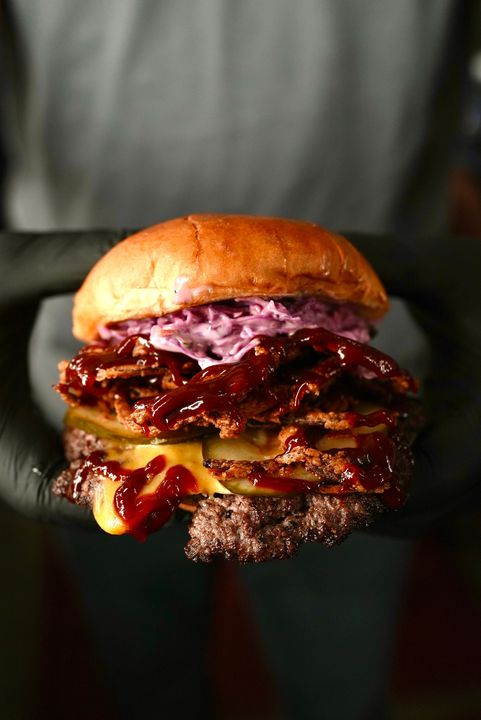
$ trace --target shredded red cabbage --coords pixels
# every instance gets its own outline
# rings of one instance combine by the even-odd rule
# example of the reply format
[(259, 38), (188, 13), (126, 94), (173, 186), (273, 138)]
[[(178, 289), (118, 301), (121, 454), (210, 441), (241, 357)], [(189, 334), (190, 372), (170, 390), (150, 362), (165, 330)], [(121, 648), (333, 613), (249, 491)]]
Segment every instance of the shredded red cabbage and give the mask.
[(370, 338), (370, 327), (367, 321), (358, 315), (353, 308), (324, 301), (314, 296), (306, 296), (294, 299), (286, 298), (278, 300), (255, 297), (223, 303), (213, 303), (176, 311), (162, 317), (137, 320), (131, 320), (99, 327), (100, 337), (114, 344), (131, 335), (138, 334), (145, 336), (158, 349), (182, 353), (196, 360), (202, 369), (214, 364), (237, 362), (249, 350), (257, 344), (257, 336), (267, 336), (288, 335), (304, 328), (322, 327), (345, 337), (367, 344)]

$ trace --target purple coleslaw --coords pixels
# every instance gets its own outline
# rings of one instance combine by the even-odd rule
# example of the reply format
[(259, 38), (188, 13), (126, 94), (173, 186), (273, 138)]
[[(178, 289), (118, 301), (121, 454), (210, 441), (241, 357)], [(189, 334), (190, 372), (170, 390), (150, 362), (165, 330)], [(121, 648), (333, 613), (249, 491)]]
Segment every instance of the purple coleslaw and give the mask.
[(132, 335), (143, 335), (157, 349), (181, 353), (196, 360), (202, 369), (215, 364), (236, 362), (258, 343), (258, 336), (290, 335), (301, 329), (321, 327), (345, 337), (366, 344), (371, 337), (370, 324), (351, 307), (321, 300), (314, 296), (305, 296), (297, 298), (267, 299), (259, 296), (222, 303), (218, 302), (180, 310), (161, 317), (125, 321), (98, 327), (100, 336), (111, 343), (117, 343)]

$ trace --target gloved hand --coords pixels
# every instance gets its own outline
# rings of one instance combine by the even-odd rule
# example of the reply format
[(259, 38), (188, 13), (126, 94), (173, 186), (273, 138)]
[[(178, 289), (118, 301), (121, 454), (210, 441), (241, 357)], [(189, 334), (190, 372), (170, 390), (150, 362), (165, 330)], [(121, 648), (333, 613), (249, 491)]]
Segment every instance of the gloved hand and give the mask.
[(405, 300), (414, 318), (429, 341), (431, 355), (428, 376), (421, 390), (428, 422), (414, 445), (415, 472), (409, 500), (402, 510), (384, 515), (372, 528), (377, 531), (404, 534), (431, 526), (454, 512), (468, 509), (481, 500), (481, 242), (467, 238), (407, 239), (382, 238), (347, 233), (349, 238), (369, 259), (385, 284), (389, 294)]
[(89, 522), (90, 513), (55, 497), (50, 490), (50, 483), (66, 465), (60, 438), (44, 419), (33, 401), (28, 372), (28, 343), (40, 303), (44, 297), (76, 290), (92, 265), (113, 245), (130, 233), (119, 231), (30, 233), (0, 233), (0, 265), (1, 271), (0, 294), (0, 498), (26, 515), (42, 520)]
[[(382, 532), (418, 530), (481, 497), (481, 293), (478, 288), (481, 265), (481, 243), (467, 239), (403, 240), (346, 233), (374, 265), (390, 293), (407, 301), (417, 322), (428, 337), (432, 350), (430, 375), (424, 387), (428, 424), (415, 445), (415, 477), (410, 498), (404, 510), (387, 514), (376, 526)], [(27, 354), (29, 338), (41, 299), (50, 295), (74, 291), (95, 261), (114, 244), (130, 233), (119, 231), (68, 233), (0, 233), (0, 263), (3, 279), (0, 289), (0, 496), (20, 511), (43, 520), (87, 519), (89, 513), (54, 497), (50, 491), (50, 484), (65, 464), (59, 437), (41, 416), (32, 399), (28, 378)]]

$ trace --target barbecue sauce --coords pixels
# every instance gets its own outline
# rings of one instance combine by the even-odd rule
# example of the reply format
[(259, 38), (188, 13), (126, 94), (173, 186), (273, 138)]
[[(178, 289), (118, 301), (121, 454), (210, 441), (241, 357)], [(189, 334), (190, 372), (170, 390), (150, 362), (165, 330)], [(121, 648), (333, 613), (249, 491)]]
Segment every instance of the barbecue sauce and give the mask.
[(345, 413), (345, 416), (351, 428), (366, 427), (375, 427), (379, 425), (385, 425), (389, 427), (395, 426), (396, 422), (396, 414), (385, 409), (381, 409), (365, 414), (352, 411)]
[(133, 470), (124, 469), (118, 461), (105, 460), (102, 452), (96, 451), (86, 458), (75, 474), (72, 490), (72, 498), (74, 502), (80, 490), (80, 485), (86, 481), (90, 472), (120, 483), (114, 494), (114, 508), (126, 526), (126, 531), (140, 541), (144, 541), (148, 535), (163, 526), (170, 518), (183, 498), (197, 491), (197, 481), (188, 469), (179, 464), (173, 466), (168, 469), (162, 482), (153, 493), (140, 494), (142, 490), (156, 476), (164, 471), (166, 462), (163, 455), (157, 456), (143, 467)]
[[(416, 383), (410, 375), (400, 369), (396, 362), (379, 350), (339, 336), (324, 329), (300, 330), (291, 336), (273, 338), (261, 337), (257, 346), (246, 354), (238, 363), (214, 365), (195, 373), (199, 365), (182, 354), (157, 350), (144, 338), (134, 335), (115, 347), (101, 342), (83, 349), (69, 364), (65, 373), (65, 382), (57, 387), (62, 391), (69, 392), (80, 401), (90, 403), (98, 401), (108, 392), (108, 384), (96, 381), (98, 371), (132, 364), (137, 365), (141, 375), (158, 368), (168, 368), (177, 387), (165, 393), (160, 393), (152, 398), (137, 401), (134, 406), (146, 419), (144, 426), (150, 421), (160, 431), (167, 431), (180, 421), (190, 420), (204, 413), (225, 412), (239, 431), (245, 426), (245, 420), (239, 411), (239, 403), (254, 391), (272, 406), (278, 405), (282, 412), (296, 410), (313, 384), (320, 392), (343, 372), (360, 368), (373, 374), (376, 378), (388, 380), (401, 385), (403, 390), (416, 391)], [(274, 391), (271, 385), (278, 368), (298, 346), (309, 348), (324, 356), (322, 360), (309, 370), (298, 372), (294, 379), (294, 397), (288, 407), (284, 407), (285, 393)]]
[[(342, 430), (329, 432), (328, 437), (348, 437), (355, 444), (355, 448), (343, 448), (342, 451), (346, 460), (346, 465), (342, 473), (342, 478), (337, 494), (345, 494), (359, 491), (359, 485), (368, 493), (377, 492), (385, 505), (392, 508), (400, 507), (405, 499), (405, 492), (395, 484), (396, 477), (394, 472), (395, 452), (395, 445), (393, 440), (383, 432), (373, 432), (360, 435), (347, 431)], [(277, 489), (281, 492), (305, 492), (319, 487), (319, 483), (304, 480), (268, 477), (259, 469), (251, 479), (255, 485), (268, 489)], [(303, 429), (299, 428), (284, 441), (284, 451), (289, 452), (297, 448), (306, 448), (311, 446)], [(390, 417), (384, 419), (384, 410), (370, 414), (375, 415), (370, 424), (362, 422), (365, 427), (380, 425), (381, 417), (385, 423), (393, 421)], [(355, 422), (360, 422), (362, 418), (371, 416), (359, 415)], [(284, 480), (286, 489), (282, 490), (280, 485)], [(292, 489), (288, 489), (288, 483), (292, 483)]]
[[(160, 396), (136, 402), (134, 407), (142, 413), (158, 430), (165, 431), (175, 426), (179, 421), (198, 416), (204, 413), (217, 412), (226, 413), (238, 431), (243, 429), (245, 421), (239, 411), (239, 403), (255, 390), (262, 397), (271, 401), (272, 405), (279, 404), (282, 413), (298, 409), (303, 397), (310, 389), (311, 384), (315, 385), (318, 391), (330, 384), (342, 371), (362, 368), (372, 373), (378, 378), (400, 382), (407, 390), (416, 391), (416, 383), (409, 374), (401, 370), (394, 360), (378, 350), (341, 337), (323, 329), (297, 331), (294, 335), (275, 338), (261, 338), (258, 346), (249, 352), (237, 363), (212, 366), (194, 375), (186, 384)], [(290, 407), (284, 407), (282, 394), (276, 394), (271, 386), (274, 375), (281, 364), (288, 357), (289, 351), (303, 345), (329, 356), (313, 368), (300, 374), (296, 382), (293, 402)]]
[(380, 432), (354, 436), (357, 447), (343, 450), (348, 461), (345, 469), (342, 474), (343, 478), (342, 483), (346, 490), (354, 490), (356, 484), (360, 484), (367, 492), (372, 492), (382, 487), (388, 489), (391, 485), (393, 479), (395, 446), (391, 438)]
[(65, 372), (65, 381), (57, 386), (61, 392), (69, 392), (75, 396), (84, 403), (91, 404), (102, 398), (108, 390), (103, 383), (96, 381), (99, 371), (119, 368), (125, 365), (137, 367), (139, 376), (155, 369), (167, 368), (171, 374), (173, 382), (177, 385), (181, 385), (187, 382), (189, 369), (192, 376), (192, 368), (197, 369), (197, 364), (183, 355), (166, 351), (157, 350), (142, 336), (136, 335), (128, 338), (121, 343), (113, 346), (108, 345), (106, 341), (100, 341), (82, 348), (78, 354), (69, 362)]
[(306, 433), (304, 429), (298, 427), (284, 442), (284, 452), (290, 452), (298, 448), (305, 448), (309, 446), (309, 443), (306, 437)]
[(271, 490), (279, 493), (279, 495), (288, 495), (297, 494), (315, 491), (319, 486), (319, 482), (315, 480), (311, 481), (303, 479), (270, 475), (259, 468), (251, 471), (248, 478), (254, 487)]

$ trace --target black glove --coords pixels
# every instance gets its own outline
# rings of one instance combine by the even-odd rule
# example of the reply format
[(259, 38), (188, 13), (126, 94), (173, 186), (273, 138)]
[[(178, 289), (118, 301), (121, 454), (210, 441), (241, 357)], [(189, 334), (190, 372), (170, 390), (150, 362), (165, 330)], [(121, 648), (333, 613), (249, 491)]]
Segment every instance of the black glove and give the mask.
[(59, 436), (44, 419), (33, 401), (28, 372), (28, 345), (40, 302), (44, 297), (76, 290), (92, 265), (112, 246), (130, 233), (118, 231), (43, 233), (0, 233), (0, 470), (0, 498), (23, 513), (40, 520), (71, 521), (89, 522), (90, 513), (54, 496), (50, 490), (50, 483), (66, 465)]
[(405, 300), (414, 318), (428, 339), (430, 347), (430, 362), (428, 376), (422, 391), (428, 423), (414, 445), (415, 474), (408, 502), (401, 511), (386, 514), (374, 527), (379, 531), (407, 533), (431, 526), (453, 513), (470, 508), (481, 501), (481, 242), (467, 238), (407, 239), (381, 238), (347, 233), (348, 237), (369, 259), (385, 284), (389, 294)]

